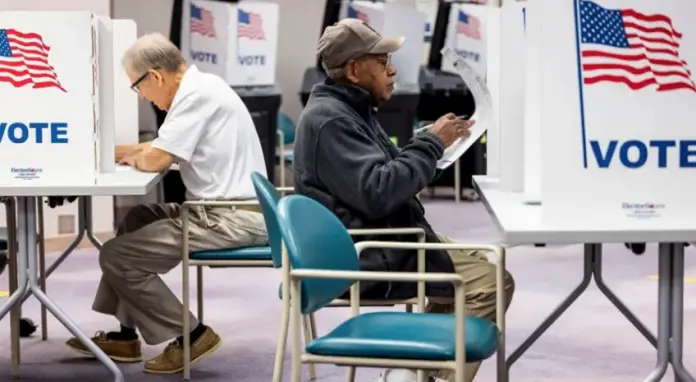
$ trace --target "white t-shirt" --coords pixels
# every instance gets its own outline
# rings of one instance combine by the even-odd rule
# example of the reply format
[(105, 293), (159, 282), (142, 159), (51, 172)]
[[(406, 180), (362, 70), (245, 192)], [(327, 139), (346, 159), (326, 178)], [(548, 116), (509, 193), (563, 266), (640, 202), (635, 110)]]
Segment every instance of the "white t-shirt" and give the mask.
[(152, 146), (172, 154), (178, 162), (183, 182), (187, 189), (187, 199), (247, 199), (256, 197), (250, 174), (255, 171), (267, 176), (265, 162), (259, 137), (252, 118), (245, 104), (232, 88), (221, 78), (215, 75), (201, 72), (194, 66), (190, 66), (185, 72), (166, 118), (158, 133), (158, 137), (152, 142)]

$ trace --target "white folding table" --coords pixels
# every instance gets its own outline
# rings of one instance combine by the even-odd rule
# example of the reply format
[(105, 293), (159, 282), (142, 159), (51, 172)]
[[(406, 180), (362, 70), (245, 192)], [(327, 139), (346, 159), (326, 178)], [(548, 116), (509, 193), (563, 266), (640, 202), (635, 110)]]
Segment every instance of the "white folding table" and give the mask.
[[(509, 379), (509, 369), (528, 349), (575, 301), (587, 288), (593, 278), (598, 288), (612, 303), (657, 349), (657, 362), (655, 368), (645, 381), (654, 382), (662, 380), (670, 364), (673, 368), (676, 382), (696, 382), (694, 378), (683, 365), (683, 309), (684, 243), (696, 241), (696, 224), (692, 227), (678, 227), (668, 230), (616, 230), (598, 229), (588, 224), (578, 223), (577, 227), (555, 227), (542, 220), (542, 206), (526, 204), (523, 194), (502, 190), (497, 180), (483, 176), (476, 176), (474, 180), (475, 187), (506, 245), (528, 245), (540, 243), (553, 244), (584, 244), (584, 269), (582, 281), (570, 294), (506, 360), (505, 382)], [(658, 333), (656, 338), (610, 289), (602, 279), (601, 244), (611, 242), (659, 242), (658, 282)]]
[(18, 269), (19, 273), (18, 278), (19, 287), (0, 308), (0, 321), (16, 304), (21, 304), (27, 294), (33, 294), (74, 336), (82, 341), (90, 350), (113, 374), (116, 382), (123, 382), (123, 375), (114, 362), (90, 340), (64, 312), (41, 289), (37, 273), (36, 232), (37, 215), (36, 210), (36, 198), (42, 196), (79, 196), (89, 198), (93, 196), (110, 196), (145, 195), (153, 189), (161, 179), (161, 174), (143, 173), (128, 167), (119, 167), (116, 172), (108, 174), (99, 174), (95, 185), (36, 186), (30, 185), (0, 185), (0, 196), (13, 196), (17, 198), (17, 213)]

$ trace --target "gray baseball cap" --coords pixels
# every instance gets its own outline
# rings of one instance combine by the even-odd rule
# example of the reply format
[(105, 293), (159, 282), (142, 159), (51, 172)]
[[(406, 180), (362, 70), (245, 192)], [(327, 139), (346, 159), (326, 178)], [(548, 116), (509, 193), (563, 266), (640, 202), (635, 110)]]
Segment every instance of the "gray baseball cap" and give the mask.
[(357, 19), (348, 18), (340, 21), (332, 26), (326, 28), (318, 43), (317, 53), (322, 59), (329, 69), (339, 68), (350, 60), (355, 59), (367, 54), (387, 54), (395, 52), (400, 49), (405, 40), (405, 37), (385, 37), (368, 25), (362, 21)]

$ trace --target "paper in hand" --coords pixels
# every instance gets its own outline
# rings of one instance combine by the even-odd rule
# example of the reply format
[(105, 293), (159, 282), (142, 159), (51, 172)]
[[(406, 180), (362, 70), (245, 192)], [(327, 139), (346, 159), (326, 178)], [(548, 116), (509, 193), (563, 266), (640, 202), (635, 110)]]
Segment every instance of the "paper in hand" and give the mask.
[(485, 83), (474, 71), (470, 65), (453, 50), (450, 48), (445, 48), (440, 51), (444, 59), (450, 61), (471, 92), (476, 106), (475, 112), (470, 119), (476, 121), (470, 130), (470, 136), (465, 139), (461, 138), (457, 140), (449, 147), (445, 151), (442, 158), (437, 162), (437, 169), (445, 169), (458, 160), (483, 134), (487, 129), (492, 120), (492, 99), (489, 91)]

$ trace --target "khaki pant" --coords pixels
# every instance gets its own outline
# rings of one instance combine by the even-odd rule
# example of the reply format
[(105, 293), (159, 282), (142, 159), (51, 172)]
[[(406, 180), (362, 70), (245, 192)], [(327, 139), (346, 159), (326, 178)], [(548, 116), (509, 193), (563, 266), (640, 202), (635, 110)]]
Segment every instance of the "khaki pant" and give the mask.
[[(99, 262), (103, 273), (93, 305), (93, 310), (116, 317), (123, 326), (138, 329), (147, 344), (154, 345), (170, 340), (183, 334), (182, 304), (159, 276), (175, 268), (182, 260), (182, 233), (181, 206), (177, 204), (138, 205), (129, 212), (120, 225), (116, 237), (104, 243), (99, 255)], [(246, 210), (234, 210), (230, 207), (198, 207), (191, 208), (189, 216), (189, 246), (190, 252), (267, 244), (267, 235), (262, 213)], [(199, 324), (192, 313), (191, 328)]]
[[(485, 318), (495, 322), (496, 316), (496, 265), (488, 262), (486, 255), (476, 251), (449, 250), (449, 254), (455, 267), (455, 272), (463, 276), (465, 280), (467, 315)], [(426, 307), (426, 312), (435, 313), (454, 313), (453, 299), (443, 298), (428, 298), (428, 303)], [(505, 306), (507, 310), (512, 299), (515, 287), (513, 277), (506, 271), (505, 280)], [(480, 362), (467, 363), (465, 381), (469, 382), (473, 380), (480, 366)], [(436, 373), (432, 373), (430, 376), (449, 381), (454, 381), (454, 372), (450, 370), (442, 370)], [(455, 243), (451, 238), (438, 234), (441, 243)]]

